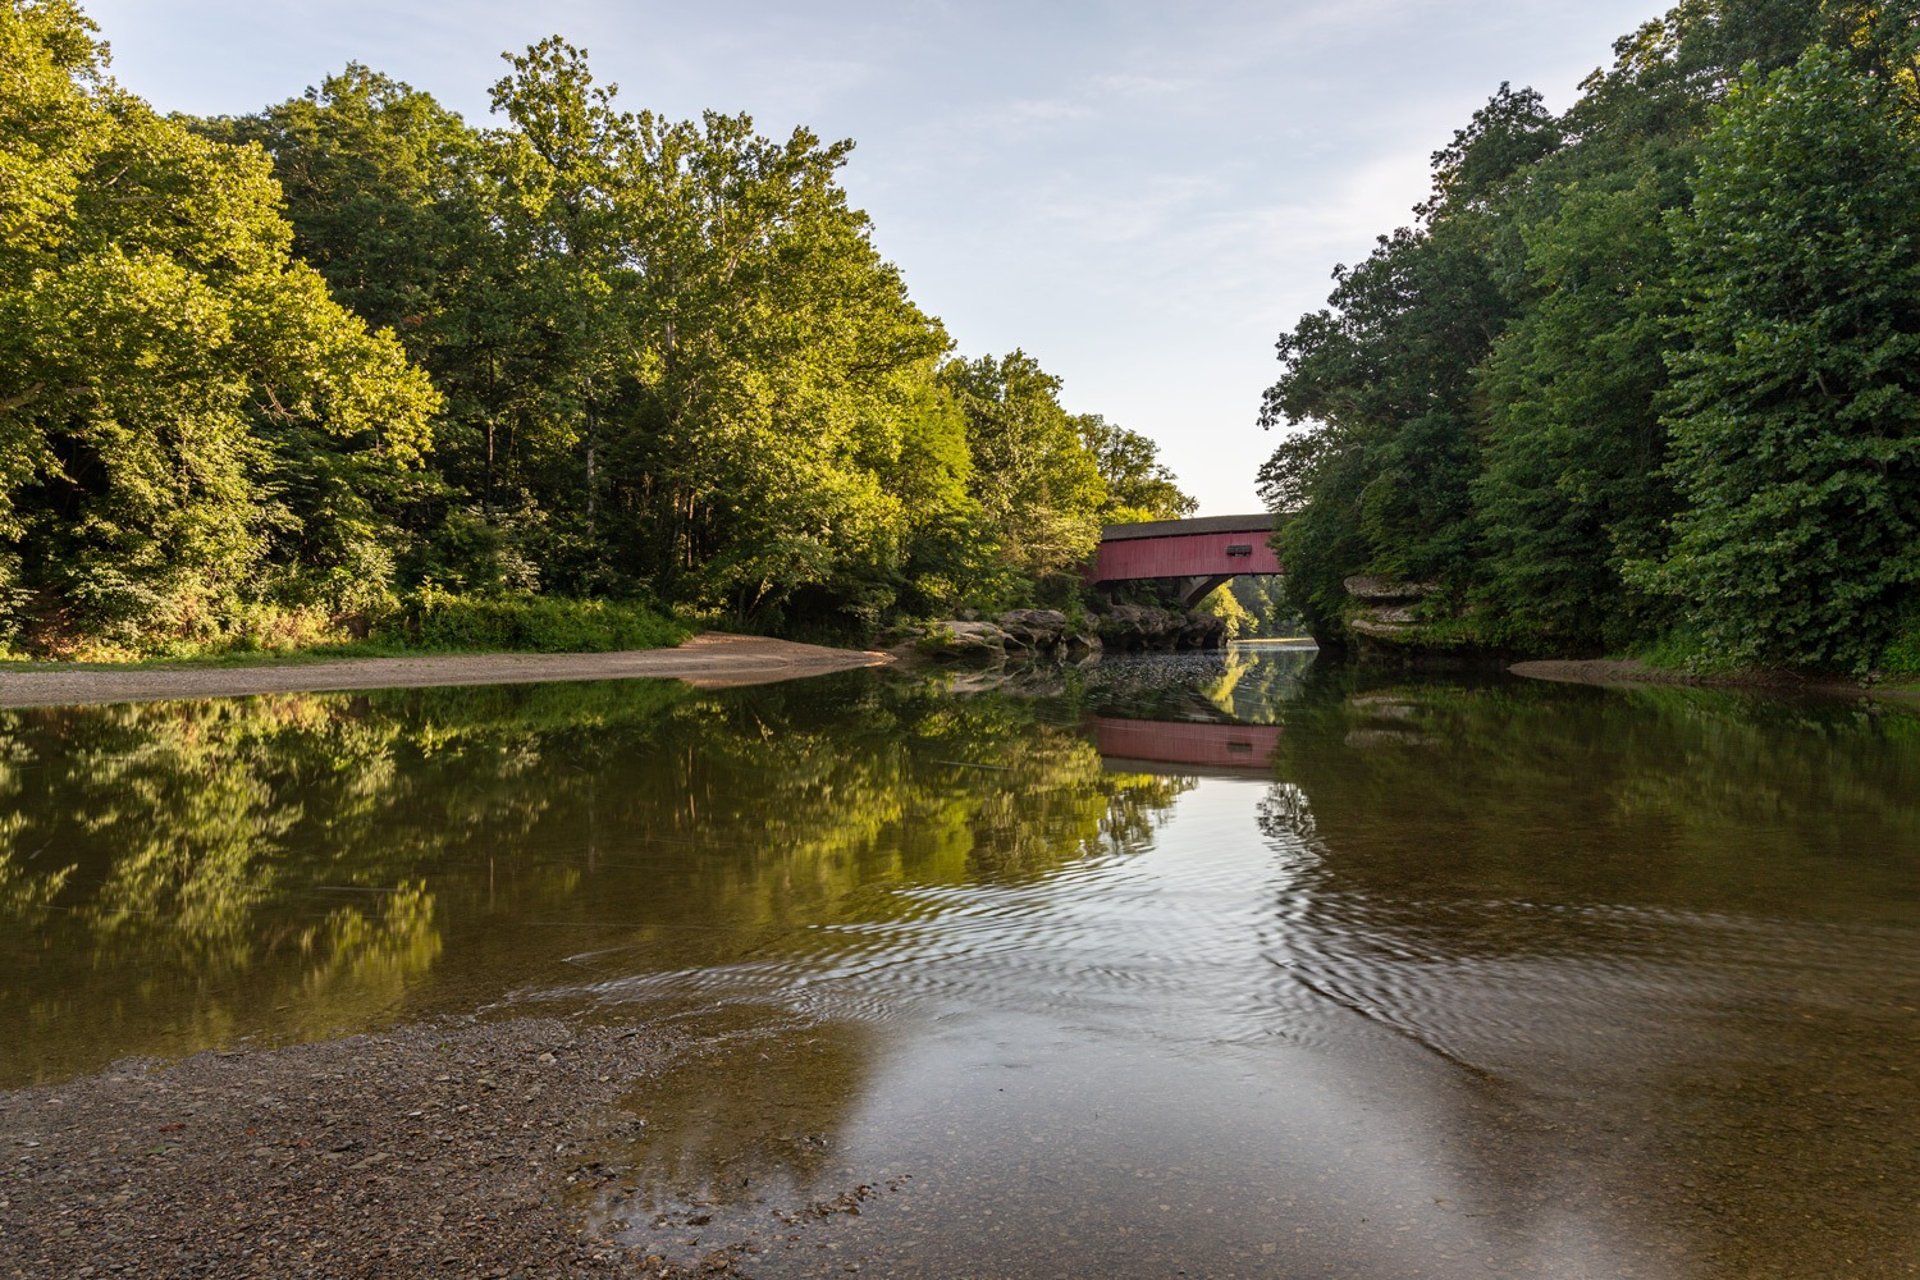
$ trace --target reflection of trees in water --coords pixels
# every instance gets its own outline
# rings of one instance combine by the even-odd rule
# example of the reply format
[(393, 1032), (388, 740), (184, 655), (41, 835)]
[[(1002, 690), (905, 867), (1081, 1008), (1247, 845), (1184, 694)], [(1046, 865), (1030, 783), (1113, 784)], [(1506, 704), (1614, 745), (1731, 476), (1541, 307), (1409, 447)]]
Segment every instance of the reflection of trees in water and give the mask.
[(1472, 1169), (1520, 1235), (1544, 1235), (1571, 1205), (1618, 1218), (1622, 1238), (1667, 1239), (1703, 1274), (1805, 1274), (1814, 1260), (1848, 1256), (1851, 1275), (1893, 1275), (1920, 1244), (1905, 1189), (1920, 1183), (1920, 1091), (1911, 1072), (1920, 1037), (1920, 718), (1836, 703), (1808, 704), (1690, 689), (1599, 691), (1498, 683), (1380, 685), (1338, 676), (1288, 708), (1277, 773), (1312, 799), (1310, 836), (1277, 791), (1261, 814), (1269, 837), (1315, 844), (1273, 927), (1278, 982), (1297, 974), (1329, 1022), (1360, 1017), (1471, 1068), (1412, 1109), (1432, 1112), (1457, 1168)]
[(1280, 723), (1285, 705), (1301, 695), (1316, 656), (1312, 650), (1232, 648), (1226, 650), (1176, 654), (1126, 655), (1111, 657), (1077, 673), (1070, 694), (1095, 713), (1123, 718), (1168, 721), (1231, 721), (1249, 724)]
[(39, 1042), (9, 1046), (22, 1063), (9, 1076), (132, 1049), (197, 1047), (273, 1021), (287, 1034), (318, 1034), (392, 1011), (443, 946), (434, 895), (412, 872), (419, 862), (459, 848), (479, 832), (524, 833), (551, 799), (544, 791), (502, 785), (545, 725), (591, 726), (654, 713), (674, 700), (657, 694), (621, 700), (540, 689), (514, 697), (469, 690), (422, 696), (290, 696), (13, 713), (0, 720), (0, 735), (12, 760), (30, 762), (0, 805), (11, 836), (0, 855), (0, 883), (21, 882), (60, 908), (42, 922), (39, 945), (6, 956), (13, 977), (0, 1001), (21, 1001), (20, 1024), (40, 1030)]
[(1257, 823), (1263, 834), (1276, 845), (1293, 842), (1308, 843), (1316, 837), (1317, 830), (1310, 802), (1302, 789), (1293, 783), (1274, 783), (1257, 807)]
[(1574, 894), (1599, 900), (1722, 909), (1738, 905), (1803, 915), (1833, 892), (1850, 921), (1860, 902), (1909, 884), (1920, 817), (1920, 718), (1904, 712), (1880, 713), (1837, 702), (1810, 705), (1687, 688), (1604, 691), (1509, 683), (1474, 685), (1419, 684), (1355, 690), (1333, 683), (1288, 710), (1276, 772), (1305, 790), (1325, 832), (1346, 831), (1338, 873), (1347, 880), (1405, 892), (1426, 883), (1484, 894)]
[(428, 1000), (436, 984), (465, 983), (483, 999), (554, 959), (555, 939), (583, 929), (642, 963), (698, 963), (728, 957), (770, 932), (831, 918), (862, 885), (908, 876), (924, 883), (1036, 876), (1086, 853), (1138, 849), (1184, 783), (1104, 773), (1093, 745), (1028, 702), (997, 696), (954, 698), (922, 685), (864, 678), (704, 695), (668, 684), (549, 685), (259, 698), (7, 713), (0, 724), (0, 901), (11, 935), (0, 1014), (30, 1031), (5, 1075), (53, 1073), (123, 1051), (191, 1048), (259, 1028), (300, 1035), (371, 1023)]

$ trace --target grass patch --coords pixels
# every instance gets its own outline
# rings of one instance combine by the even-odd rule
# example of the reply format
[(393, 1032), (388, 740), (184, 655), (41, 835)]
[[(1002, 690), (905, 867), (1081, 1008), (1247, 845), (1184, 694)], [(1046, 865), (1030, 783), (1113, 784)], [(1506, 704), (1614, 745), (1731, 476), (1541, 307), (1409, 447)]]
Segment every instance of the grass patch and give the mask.
[(1653, 641), (1630, 652), (1627, 656), (1638, 660), (1655, 669), (1686, 675), (1731, 675), (1735, 669), (1727, 659), (1710, 651), (1698, 633), (1689, 627), (1679, 626), (1665, 631)]
[(375, 627), (370, 641), (404, 645), (412, 652), (600, 652), (667, 647), (681, 643), (691, 634), (685, 625), (644, 604), (540, 597), (514, 598), (477, 598), (423, 590), (397, 616)]
[(218, 644), (180, 645), (148, 654), (108, 652), (75, 660), (37, 659), (0, 652), (0, 672), (42, 670), (54, 665), (66, 670), (191, 669), (297, 665), (344, 659), (443, 655), (497, 652), (578, 653), (673, 647), (692, 634), (692, 627), (643, 603), (553, 598), (474, 598), (428, 589), (415, 594), (395, 612), (373, 623), (363, 639), (305, 629), (298, 639), (239, 636)]
[(1909, 620), (1882, 652), (1878, 668), (1896, 688), (1920, 688), (1920, 617)]

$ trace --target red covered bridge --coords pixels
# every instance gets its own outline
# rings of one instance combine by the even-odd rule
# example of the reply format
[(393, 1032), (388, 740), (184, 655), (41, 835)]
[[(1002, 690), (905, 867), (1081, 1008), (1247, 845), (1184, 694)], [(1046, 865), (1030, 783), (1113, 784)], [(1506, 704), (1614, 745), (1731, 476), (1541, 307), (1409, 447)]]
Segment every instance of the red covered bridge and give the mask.
[(1224, 582), (1241, 575), (1274, 575), (1284, 572), (1269, 542), (1274, 516), (1263, 513), (1105, 526), (1095, 559), (1087, 572), (1087, 581), (1094, 584), (1155, 580), (1171, 583), (1183, 602), (1191, 606)]

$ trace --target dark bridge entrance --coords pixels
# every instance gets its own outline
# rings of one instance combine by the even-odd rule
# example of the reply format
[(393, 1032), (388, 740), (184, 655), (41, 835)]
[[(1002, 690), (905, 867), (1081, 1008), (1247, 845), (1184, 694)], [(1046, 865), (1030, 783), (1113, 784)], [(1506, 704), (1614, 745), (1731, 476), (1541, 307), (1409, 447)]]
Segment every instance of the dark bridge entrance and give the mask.
[(1094, 585), (1140, 581), (1169, 582), (1182, 602), (1189, 608), (1218, 586), (1238, 575), (1277, 575), (1284, 571), (1269, 543), (1274, 517), (1265, 512), (1248, 515), (1210, 517), (1106, 526), (1087, 580)]

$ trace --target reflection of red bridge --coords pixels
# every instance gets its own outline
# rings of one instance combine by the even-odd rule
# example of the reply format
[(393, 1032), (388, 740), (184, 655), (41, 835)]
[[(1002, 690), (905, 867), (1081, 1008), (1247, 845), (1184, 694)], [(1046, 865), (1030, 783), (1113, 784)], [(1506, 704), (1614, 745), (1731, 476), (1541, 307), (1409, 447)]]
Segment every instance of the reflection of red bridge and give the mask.
[(1279, 744), (1280, 726), (1204, 722), (1139, 720), (1097, 716), (1091, 720), (1098, 750), (1110, 768), (1124, 771), (1137, 764), (1142, 772), (1156, 772), (1165, 766), (1185, 766), (1193, 770), (1265, 773)]

